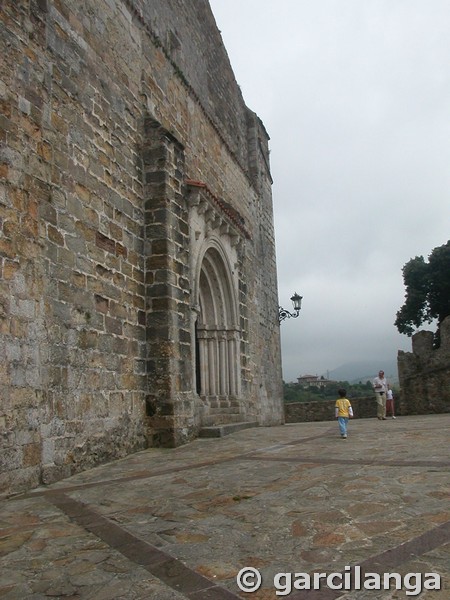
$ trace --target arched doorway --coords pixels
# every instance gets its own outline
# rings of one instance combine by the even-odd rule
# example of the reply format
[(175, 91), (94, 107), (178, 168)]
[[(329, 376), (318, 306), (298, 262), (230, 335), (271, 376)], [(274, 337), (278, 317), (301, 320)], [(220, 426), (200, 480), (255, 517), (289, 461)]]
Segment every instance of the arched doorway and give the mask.
[(233, 402), (240, 394), (240, 365), (237, 293), (234, 288), (231, 272), (221, 248), (217, 244), (209, 247), (204, 254), (199, 274), (198, 288), (198, 304), (199, 310), (196, 325), (196, 372), (197, 390), (206, 407), (227, 408), (237, 404)]

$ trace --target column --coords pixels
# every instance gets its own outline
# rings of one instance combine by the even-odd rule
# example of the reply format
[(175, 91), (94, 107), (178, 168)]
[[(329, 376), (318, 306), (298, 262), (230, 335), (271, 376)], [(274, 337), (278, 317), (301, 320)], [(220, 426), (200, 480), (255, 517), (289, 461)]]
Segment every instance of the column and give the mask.
[(219, 361), (220, 369), (219, 388), (221, 396), (227, 396), (229, 392), (228, 363), (226, 331), (223, 330), (218, 333), (219, 341)]

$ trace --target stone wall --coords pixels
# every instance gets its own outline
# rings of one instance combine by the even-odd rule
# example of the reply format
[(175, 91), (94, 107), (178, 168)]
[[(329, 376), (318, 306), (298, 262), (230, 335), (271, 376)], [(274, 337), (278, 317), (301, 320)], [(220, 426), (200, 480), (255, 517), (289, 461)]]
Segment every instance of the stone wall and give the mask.
[[(335, 420), (335, 400), (328, 400), (324, 401), (298, 402), (285, 403), (285, 419), (286, 423), (308, 422), (319, 421), (331, 421)], [(354, 418), (371, 418), (377, 416), (375, 396), (374, 395), (366, 397), (350, 399), (354, 413)]]
[(398, 351), (398, 366), (400, 386), (402, 391), (402, 409), (408, 414), (450, 413), (450, 316), (441, 323), (441, 346), (437, 349), (433, 349), (433, 340), (434, 336), (431, 331), (420, 331), (412, 336), (412, 352)]
[(155, 444), (176, 446), (197, 436), (205, 409), (195, 384), (195, 311), (199, 300), (195, 295), (201, 257), (191, 242), (197, 233), (190, 231), (189, 189), (193, 184), (204, 186), (216, 207), (208, 213), (202, 235), (234, 238), (235, 262), (224, 257), (237, 298), (241, 397), (237, 399), (241, 416), (268, 425), (283, 422), (281, 366), (272, 203), (267, 134), (261, 121), (244, 103), (207, 0), (167, 0), (30, 0), (26, 1), (4, 0), (0, 14), (1, 42), (0, 88), (2, 145), (0, 157), (0, 315), (1, 455), (0, 492), (18, 491), (58, 479), (94, 465)]

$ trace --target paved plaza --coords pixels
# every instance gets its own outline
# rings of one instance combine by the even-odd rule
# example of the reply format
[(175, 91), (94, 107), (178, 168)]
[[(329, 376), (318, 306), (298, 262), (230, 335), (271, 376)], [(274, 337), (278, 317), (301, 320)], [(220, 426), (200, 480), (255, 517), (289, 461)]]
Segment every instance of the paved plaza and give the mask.
[[(219, 439), (200, 439), (178, 449), (150, 449), (58, 482), (0, 502), (0, 598), (7, 600), (76, 599), (109, 600), (237, 600), (308, 599), (392, 599), (417, 597), (419, 579), (433, 572), (430, 587), (440, 577), (441, 589), (425, 589), (419, 598), (430, 600), (450, 599), (450, 414), (402, 417), (392, 420), (365, 419), (350, 421), (348, 440), (340, 439), (336, 422), (304, 423), (244, 430)], [(402, 587), (345, 589), (356, 585), (357, 569), (364, 583), (369, 572), (376, 586), (376, 574), (397, 573)], [(258, 591), (245, 592), (237, 585), (237, 575), (248, 567), (253, 569), (241, 583), (261, 582)], [(305, 588), (317, 573), (336, 574), (329, 588), (323, 580), (319, 590)], [(302, 577), (297, 589), (295, 573)]]

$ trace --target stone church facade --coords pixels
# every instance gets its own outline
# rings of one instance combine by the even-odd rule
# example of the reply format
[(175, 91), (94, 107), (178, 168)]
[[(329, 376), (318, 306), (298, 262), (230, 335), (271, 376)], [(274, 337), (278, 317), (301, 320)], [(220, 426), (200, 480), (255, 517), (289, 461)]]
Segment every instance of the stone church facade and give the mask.
[(150, 446), (174, 447), (194, 439), (204, 426), (247, 421), (269, 426), (284, 422), (283, 412), (277, 288), (268, 137), (260, 118), (245, 105), (207, 0), (4, 0), (0, 16), (2, 61), (0, 65), (1, 140), (0, 163), (0, 419), (1, 442), (0, 493), (19, 492)]

